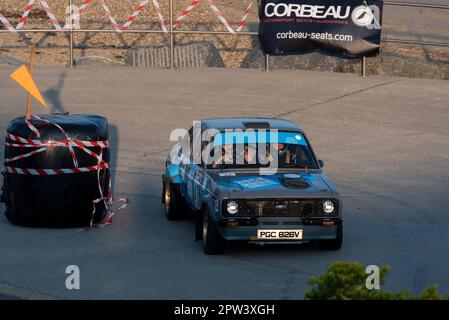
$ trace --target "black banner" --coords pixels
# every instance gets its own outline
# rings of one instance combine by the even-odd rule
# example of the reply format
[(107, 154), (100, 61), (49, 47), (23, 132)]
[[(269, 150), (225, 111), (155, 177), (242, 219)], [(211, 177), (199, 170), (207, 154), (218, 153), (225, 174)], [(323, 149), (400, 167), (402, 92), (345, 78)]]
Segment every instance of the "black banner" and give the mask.
[(260, 20), (259, 37), (262, 48), (265, 53), (273, 55), (296, 54), (309, 52), (317, 50), (340, 55), (346, 57), (354, 57), (371, 56), (379, 54), (381, 33), (383, 1), (373, 0), (262, 0), (259, 14)]

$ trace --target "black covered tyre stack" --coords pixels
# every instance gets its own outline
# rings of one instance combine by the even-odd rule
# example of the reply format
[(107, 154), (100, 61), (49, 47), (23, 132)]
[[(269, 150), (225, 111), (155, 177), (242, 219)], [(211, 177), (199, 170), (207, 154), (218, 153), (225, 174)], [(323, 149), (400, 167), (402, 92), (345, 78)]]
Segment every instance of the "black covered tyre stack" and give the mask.
[[(2, 197), (6, 205), (6, 217), (14, 224), (30, 226), (69, 227), (88, 226), (91, 221), (93, 210), (93, 201), (101, 197), (100, 193), (99, 184), (104, 196), (108, 196), (110, 170), (104, 167), (98, 171), (98, 159), (75, 146), (73, 148), (79, 167), (74, 166), (73, 158), (67, 146), (53, 146), (42, 152), (23, 158), (5, 163), (3, 193)], [(107, 119), (103, 117), (94, 115), (73, 115), (59, 114), (40, 116), (53, 124), (34, 118), (30, 121), (42, 135), (38, 138), (30, 129), (25, 122), (24, 117), (15, 118), (9, 123), (7, 133), (25, 139), (60, 142), (68, 140), (94, 142), (94, 146), (85, 147), (98, 155), (103, 150), (102, 156), (104, 163), (109, 163), (110, 154), (109, 149), (96, 146), (96, 142), (108, 140), (109, 136)], [(42, 147), (16, 147), (5, 145), (5, 160), (29, 153)], [(99, 223), (104, 217), (106, 213), (104, 202), (100, 201), (97, 205), (93, 223)], [(5, 142), (17, 144), (22, 143), (8, 134)], [(62, 173), (62, 169), (72, 169), (75, 173)], [(91, 168), (86, 172), (78, 172), (83, 170), (78, 168)], [(63, 128), (64, 134), (53, 123)], [(44, 172), (58, 172), (58, 174), (48, 174)]]

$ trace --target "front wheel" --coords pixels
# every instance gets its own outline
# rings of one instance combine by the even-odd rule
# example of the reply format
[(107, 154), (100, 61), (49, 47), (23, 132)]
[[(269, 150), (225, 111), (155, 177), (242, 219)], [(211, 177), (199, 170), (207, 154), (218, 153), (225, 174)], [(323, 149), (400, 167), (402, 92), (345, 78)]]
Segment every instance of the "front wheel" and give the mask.
[(202, 233), (203, 247), (204, 253), (209, 254), (207, 255), (223, 254), (225, 249), (225, 241), (218, 231), (217, 228), (211, 219), (208, 209), (205, 209), (203, 214)]
[(165, 210), (165, 214), (168, 220), (177, 220), (181, 219), (185, 217), (185, 207), (183, 204), (183, 200), (179, 192), (172, 183), (168, 181), (164, 181), (163, 196), (163, 201)]
[(343, 224), (340, 224), (337, 228), (337, 235), (336, 239), (330, 240), (320, 240), (318, 241), (318, 245), (321, 250), (338, 250), (341, 248), (343, 239)]

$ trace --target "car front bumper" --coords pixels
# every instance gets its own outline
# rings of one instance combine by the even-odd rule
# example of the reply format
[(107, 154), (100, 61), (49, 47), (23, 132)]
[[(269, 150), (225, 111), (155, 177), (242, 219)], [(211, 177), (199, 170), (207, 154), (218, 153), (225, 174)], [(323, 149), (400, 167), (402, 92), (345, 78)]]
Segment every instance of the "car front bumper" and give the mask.
[[(316, 219), (304, 220), (297, 224), (294, 222), (299, 222), (297, 217), (293, 219), (275, 218), (264, 218), (250, 221), (250, 220), (237, 219), (233, 220), (225, 219), (219, 220), (217, 224), (218, 229), (221, 235), (225, 240), (229, 241), (274, 242), (305, 242), (315, 240), (332, 240), (337, 238), (338, 230), (339, 226), (342, 224), (342, 220), (338, 218), (328, 219)], [(257, 238), (257, 230), (297, 230), (299, 229), (303, 231), (301, 240), (262, 240)], [(333, 226), (324, 226), (322, 221), (333, 221)], [(230, 226), (229, 222), (234, 222), (234, 226)]]

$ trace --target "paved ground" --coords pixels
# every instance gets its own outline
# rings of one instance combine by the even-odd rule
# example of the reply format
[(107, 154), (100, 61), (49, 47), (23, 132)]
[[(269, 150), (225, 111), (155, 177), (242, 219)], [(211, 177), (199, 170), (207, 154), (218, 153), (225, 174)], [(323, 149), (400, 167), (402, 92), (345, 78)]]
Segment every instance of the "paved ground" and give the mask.
[[(38, 229), (15, 227), (0, 215), (0, 294), (25, 298), (212, 298), (294, 299), (303, 297), (310, 276), (322, 273), (332, 260), (359, 261), (366, 264), (389, 264), (392, 268), (385, 289), (410, 289), (415, 293), (436, 281), (444, 293), (449, 293), (448, 267), (449, 233), (449, 138), (449, 82), (382, 77), (361, 78), (355, 75), (286, 71), (265, 72), (256, 70), (209, 69), (203, 70), (170, 70), (115, 68), (107, 69), (81, 68), (70, 70), (60, 67), (38, 68), (36, 78), (54, 112), (99, 113), (110, 119), (115, 150), (116, 194), (130, 198), (130, 207), (107, 228), (81, 232), (77, 229)], [(225, 256), (204, 256), (200, 244), (193, 241), (194, 226), (190, 221), (172, 222), (165, 220), (160, 202), (160, 178), (163, 162), (171, 145), (168, 138), (172, 129), (191, 126), (192, 120), (205, 117), (238, 115), (255, 116), (281, 116), (301, 124), (308, 134), (317, 154), (325, 161), (327, 171), (342, 190), (346, 228), (344, 247), (338, 252), (320, 252), (309, 246), (268, 247), (234, 246)], [(11, 68), (0, 67), (0, 131), (3, 139), (7, 122), (24, 111), (25, 94), (8, 78)], [(81, 291), (65, 290), (65, 267), (73, 263), (81, 268)]]

